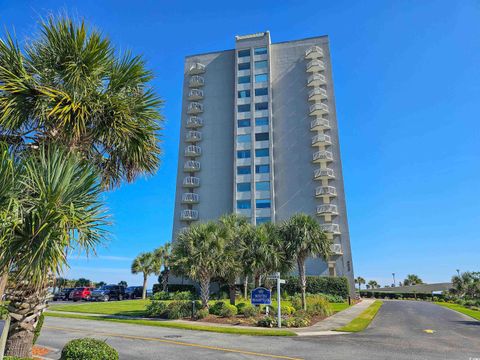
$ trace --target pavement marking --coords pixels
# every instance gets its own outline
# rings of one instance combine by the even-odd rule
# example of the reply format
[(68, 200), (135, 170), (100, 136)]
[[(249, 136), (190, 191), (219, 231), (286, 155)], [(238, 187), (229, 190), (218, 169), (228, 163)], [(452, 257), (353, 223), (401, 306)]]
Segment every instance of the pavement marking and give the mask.
[(424, 329), (426, 330), (422, 330), (426, 333), (431, 334), (435, 333), (435, 330), (429, 329)]
[(199, 348), (232, 353), (237, 353), (246, 355), (250, 355), (269, 358), (291, 360), (302, 360), (302, 358), (297, 358), (280, 355), (271, 354), (254, 352), (235, 349), (225, 348), (192, 343), (148, 337), (137, 336), (112, 333), (100, 332), (70, 328), (53, 326), (44, 326), (45, 329), (58, 330), (70, 332), (88, 333), (90, 334), (102, 336), (108, 336), (129, 339), (152, 341), (176, 345)]

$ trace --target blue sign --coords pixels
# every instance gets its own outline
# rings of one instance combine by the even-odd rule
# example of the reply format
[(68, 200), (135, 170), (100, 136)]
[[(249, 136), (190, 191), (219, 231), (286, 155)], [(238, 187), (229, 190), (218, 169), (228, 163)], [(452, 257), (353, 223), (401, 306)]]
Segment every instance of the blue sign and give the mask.
[(253, 289), (251, 293), (251, 304), (254, 305), (270, 305), (271, 303), (271, 291), (267, 289), (262, 287), (258, 287), (258, 288)]

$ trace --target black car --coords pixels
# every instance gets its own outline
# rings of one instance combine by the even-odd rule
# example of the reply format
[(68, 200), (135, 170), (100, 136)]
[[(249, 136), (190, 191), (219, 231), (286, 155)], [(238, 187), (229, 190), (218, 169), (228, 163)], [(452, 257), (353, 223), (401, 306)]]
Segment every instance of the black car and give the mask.
[(91, 292), (90, 299), (92, 301), (107, 301), (115, 299), (117, 300), (121, 300), (125, 299), (125, 287), (120, 285), (105, 285), (100, 288), (95, 290)]
[(125, 297), (128, 299), (132, 299), (141, 298), (143, 294), (143, 287), (141, 286), (129, 286), (131, 287), (127, 287), (125, 291)]
[(65, 288), (60, 290), (54, 294), (53, 299), (55, 301), (62, 300), (67, 301), (69, 300), (69, 296), (71, 293), (75, 288)]

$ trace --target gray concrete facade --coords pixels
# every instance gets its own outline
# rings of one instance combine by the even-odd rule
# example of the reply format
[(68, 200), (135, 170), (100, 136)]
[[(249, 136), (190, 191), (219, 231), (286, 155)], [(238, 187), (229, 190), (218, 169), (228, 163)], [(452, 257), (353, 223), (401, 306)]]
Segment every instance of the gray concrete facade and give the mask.
[(300, 211), (315, 216), (333, 242), (333, 257), (326, 263), (318, 259), (310, 259), (307, 264), (307, 275), (343, 275), (349, 278), (353, 289), (353, 267), (347, 218), (328, 36), (324, 36), (271, 44), (269, 32), (235, 37), (235, 49), (186, 57), (183, 89), (182, 116), (173, 235), (193, 222), (212, 220), (224, 214), (235, 212), (250, 218), (253, 225), (267, 221), (280, 222)]

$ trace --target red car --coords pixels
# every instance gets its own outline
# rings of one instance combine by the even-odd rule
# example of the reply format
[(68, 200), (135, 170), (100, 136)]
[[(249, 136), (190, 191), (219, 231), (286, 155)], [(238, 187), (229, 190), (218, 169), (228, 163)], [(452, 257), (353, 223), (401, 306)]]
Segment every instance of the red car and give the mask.
[(86, 301), (90, 300), (91, 296), (91, 291), (95, 288), (89, 287), (78, 287), (80, 288), (75, 288), (72, 292), (72, 299), (74, 302), (82, 300), (86, 300)]

